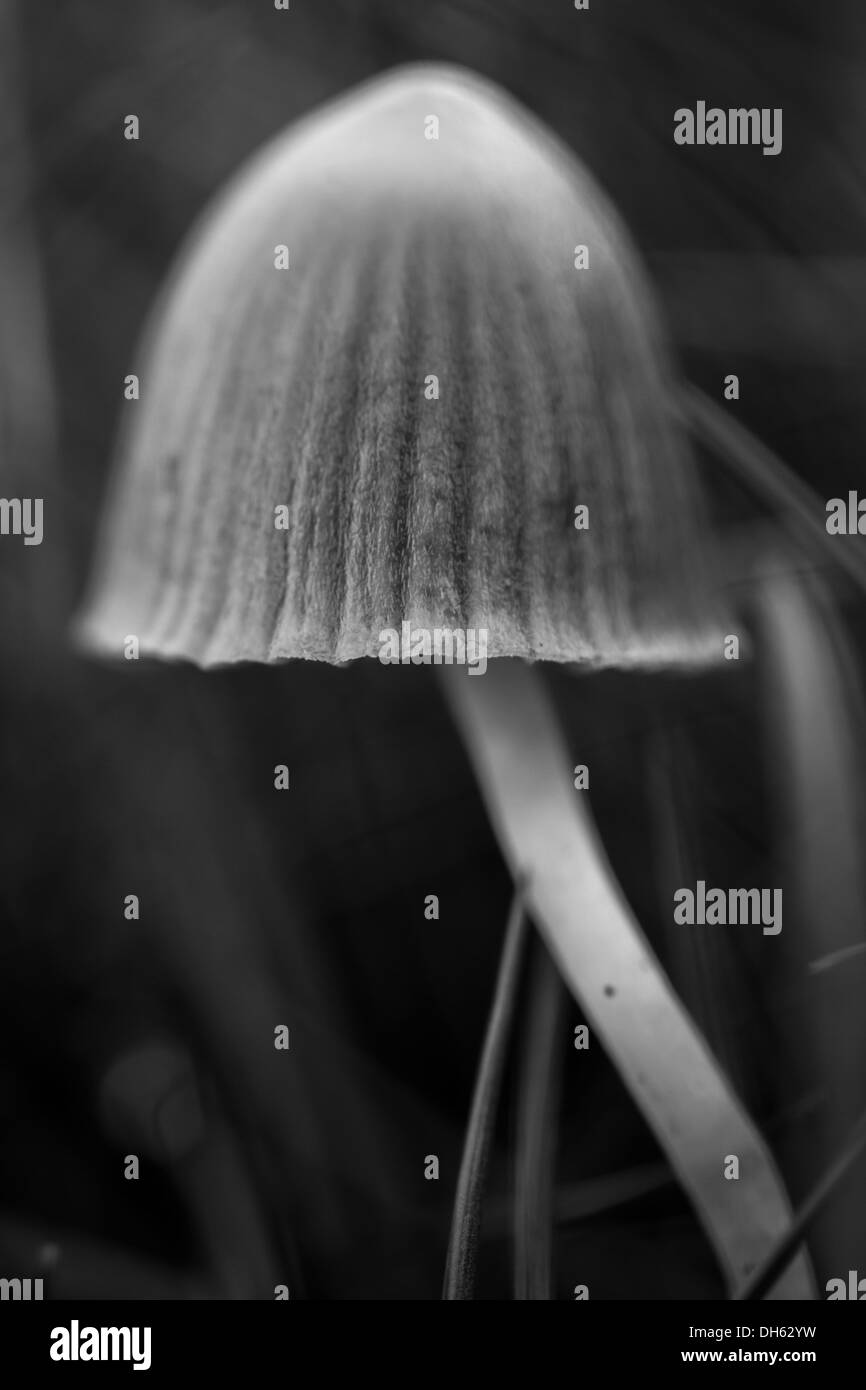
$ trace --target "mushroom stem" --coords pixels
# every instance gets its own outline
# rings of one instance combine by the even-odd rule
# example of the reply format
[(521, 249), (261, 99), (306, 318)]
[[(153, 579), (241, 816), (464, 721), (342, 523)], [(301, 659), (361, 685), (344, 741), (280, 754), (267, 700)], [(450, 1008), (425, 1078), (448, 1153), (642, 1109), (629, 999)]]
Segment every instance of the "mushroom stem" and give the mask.
[(472, 1102), (457, 1185), (443, 1288), (443, 1301), (474, 1299), (483, 1192), (507, 1048), (515, 1007), (526, 936), (523, 884), (518, 879), (509, 915), (497, 980)]
[[(444, 689), (473, 767), (504, 857), (513, 870), (527, 875), (526, 908), (544, 936), (564, 977), (691, 1198), (731, 1289), (747, 1277), (791, 1224), (790, 1204), (772, 1157), (653, 954), (613, 874), (583, 798), (574, 794), (568, 753), (543, 686), (533, 671), (522, 662), (492, 661), (480, 680), (448, 667), (440, 668)], [(808, 1258), (801, 1252), (774, 1290), (774, 1297), (811, 1299), (815, 1294)], [(740, 1179), (735, 1183), (724, 1180), (725, 1158), (732, 1153), (739, 1157)]]

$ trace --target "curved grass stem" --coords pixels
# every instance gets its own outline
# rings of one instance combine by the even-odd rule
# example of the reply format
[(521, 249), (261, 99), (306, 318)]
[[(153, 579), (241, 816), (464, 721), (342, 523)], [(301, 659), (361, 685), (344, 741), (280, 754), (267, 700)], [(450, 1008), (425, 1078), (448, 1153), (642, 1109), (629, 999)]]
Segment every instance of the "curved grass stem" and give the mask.
[(533, 960), (529, 990), (525, 1048), (518, 1085), (518, 1096), (514, 1208), (514, 1299), (519, 1300), (550, 1300), (552, 1296), (555, 1169), (562, 1070), (562, 1030), (567, 992), (557, 968), (544, 942), (538, 936), (533, 943)]
[(443, 1288), (443, 1300), (470, 1300), (474, 1298), (483, 1193), (508, 1042), (513, 1019), (527, 930), (522, 883), (517, 882), (506, 929), (503, 949), (475, 1087), (458, 1178)]

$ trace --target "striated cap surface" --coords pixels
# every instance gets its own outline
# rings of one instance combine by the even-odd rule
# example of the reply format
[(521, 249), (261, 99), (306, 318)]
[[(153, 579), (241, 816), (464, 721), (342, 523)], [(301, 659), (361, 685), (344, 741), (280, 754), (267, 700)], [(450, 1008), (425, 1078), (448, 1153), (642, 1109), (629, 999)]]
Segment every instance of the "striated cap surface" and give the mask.
[[(705, 568), (707, 531), (687, 444), (669, 417), (670, 367), (649, 290), (619, 219), (590, 175), (543, 127), (495, 88), (457, 69), (413, 66), (373, 81), (288, 130), (245, 166), (198, 222), (152, 317), (139, 366), (141, 400), (128, 402), (89, 591), (77, 630), (88, 646), (119, 655), (126, 636), (137, 635), (142, 655), (186, 658), (201, 665), (306, 658), (337, 662), (378, 654), (384, 629), (487, 629), (487, 654), (599, 665), (695, 663), (719, 658), (724, 630)], [(588, 247), (587, 268), (574, 268), (577, 246)], [(288, 269), (276, 269), (277, 247), (288, 248)], [(587, 507), (586, 528), (575, 529), (576, 507)]]

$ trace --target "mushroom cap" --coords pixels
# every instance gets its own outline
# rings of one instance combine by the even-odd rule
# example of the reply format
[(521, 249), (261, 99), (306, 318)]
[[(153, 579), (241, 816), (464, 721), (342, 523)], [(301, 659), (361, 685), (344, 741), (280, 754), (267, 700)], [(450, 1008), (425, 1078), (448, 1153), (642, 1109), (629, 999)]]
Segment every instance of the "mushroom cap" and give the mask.
[[(127, 636), (137, 635), (141, 653), (211, 665), (304, 658), (338, 663), (379, 653), (385, 629), (486, 629), (487, 655), (618, 666), (704, 663), (721, 658), (723, 625), (707, 563), (708, 529), (690, 450), (670, 410), (672, 371), (652, 299), (628, 236), (595, 180), (543, 126), (498, 89), (459, 69), (415, 66), (388, 73), (306, 118), (270, 143), (237, 174), (195, 227), (151, 319), (140, 366), (141, 400), (123, 405), (127, 412), (79, 634), (88, 646), (118, 655)], [(289, 250), (289, 269), (276, 269), (275, 248)], [(574, 526), (577, 506), (588, 507), (588, 529)], [(575, 268), (578, 245), (588, 247), (588, 268)]]

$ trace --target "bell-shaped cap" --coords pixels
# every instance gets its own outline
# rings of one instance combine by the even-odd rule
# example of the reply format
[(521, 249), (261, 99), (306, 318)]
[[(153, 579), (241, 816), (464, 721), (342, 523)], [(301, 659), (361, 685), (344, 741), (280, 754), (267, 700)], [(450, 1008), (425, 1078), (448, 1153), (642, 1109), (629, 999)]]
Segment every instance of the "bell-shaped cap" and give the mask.
[(686, 441), (670, 414), (671, 368), (648, 287), (619, 219), (590, 175), (550, 133), (500, 91), (458, 69), (418, 66), (376, 79), (276, 138), (240, 172), (198, 223), (155, 312), (139, 368), (141, 400), (125, 403), (126, 421), (80, 631), (89, 645), (115, 654), (135, 634), (142, 654), (187, 658), (201, 665), (306, 658), (338, 662), (379, 653), (385, 629), (486, 629), (488, 655), (603, 665), (694, 663), (721, 658), (723, 631), (706, 568), (708, 530)]

